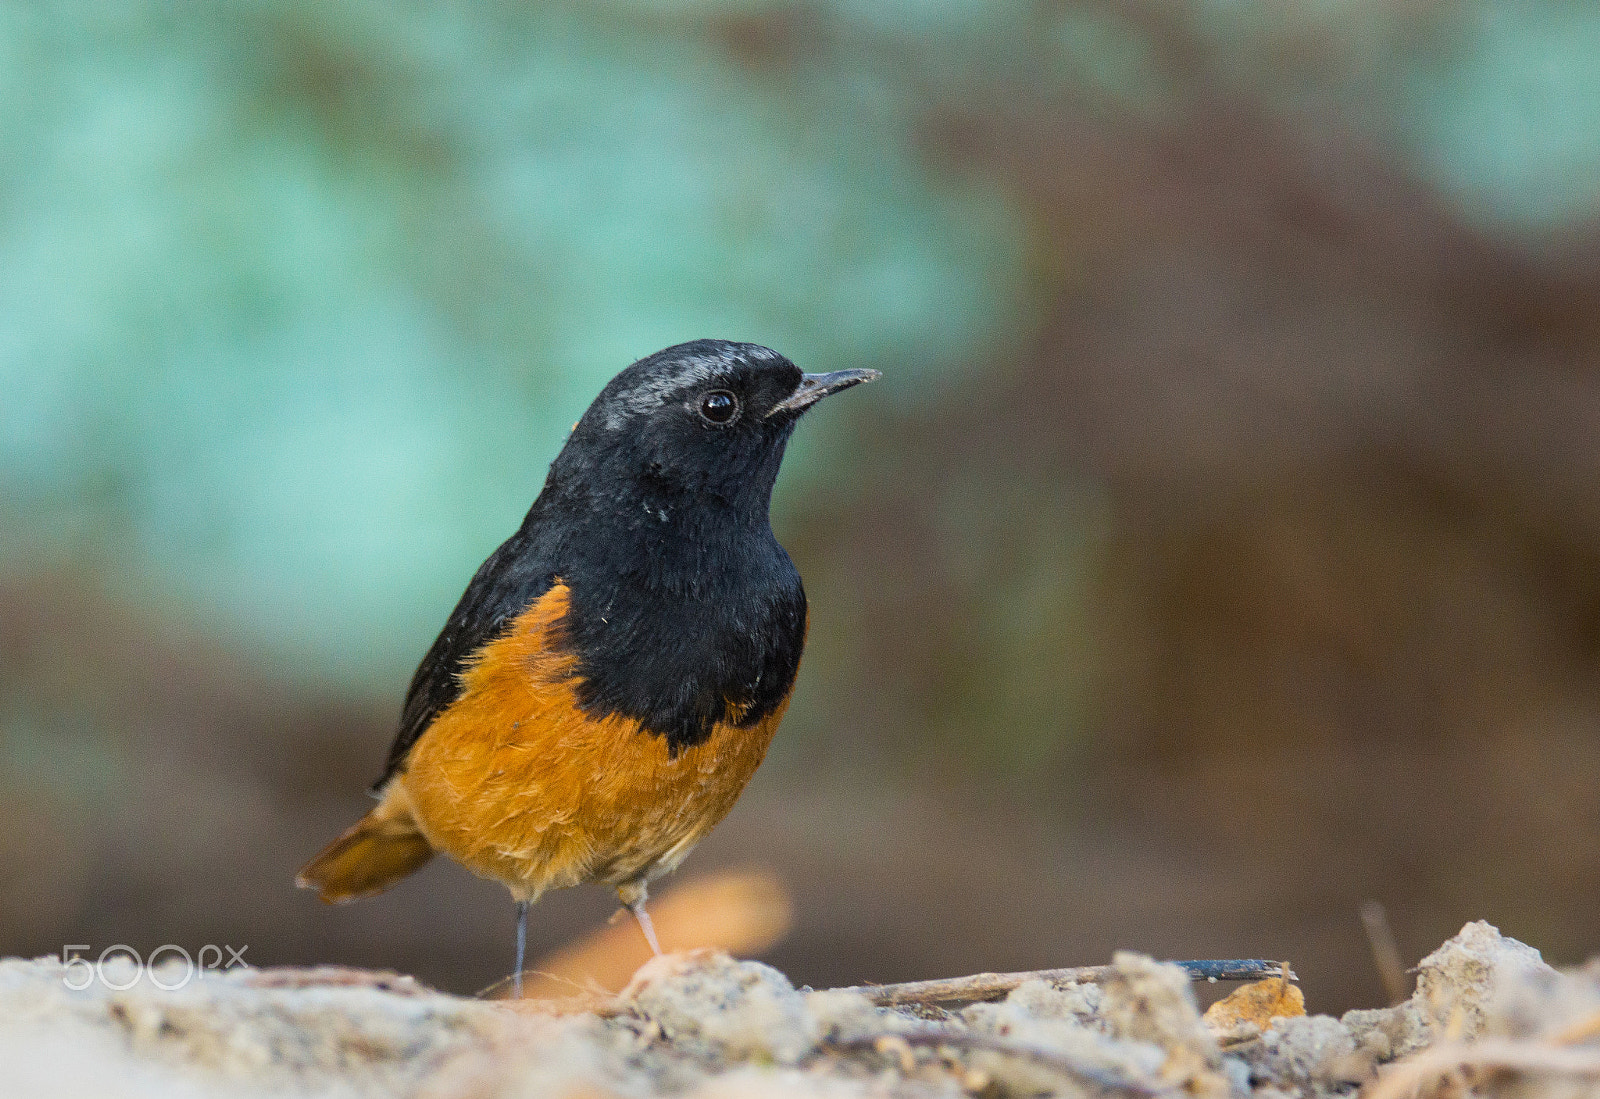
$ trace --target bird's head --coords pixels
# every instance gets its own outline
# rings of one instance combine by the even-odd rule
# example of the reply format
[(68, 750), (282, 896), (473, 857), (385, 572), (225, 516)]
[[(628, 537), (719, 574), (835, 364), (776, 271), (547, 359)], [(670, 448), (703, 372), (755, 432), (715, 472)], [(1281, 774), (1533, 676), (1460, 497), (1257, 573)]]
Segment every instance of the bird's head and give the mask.
[(806, 375), (787, 358), (761, 345), (714, 340), (701, 340), (668, 348), (632, 364), (607, 385), (579, 421), (551, 472), (552, 483), (569, 480), (621, 486), (635, 484), (652, 495), (697, 497), (765, 511), (787, 441), (801, 415), (823, 397), (881, 376), (876, 370), (857, 369)]

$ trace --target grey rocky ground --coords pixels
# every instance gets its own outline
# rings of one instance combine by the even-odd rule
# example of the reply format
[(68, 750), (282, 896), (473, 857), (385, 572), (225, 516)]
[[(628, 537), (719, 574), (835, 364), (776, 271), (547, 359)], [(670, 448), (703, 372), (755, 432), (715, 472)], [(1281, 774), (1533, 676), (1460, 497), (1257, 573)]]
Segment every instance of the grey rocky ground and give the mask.
[[(880, 1009), (855, 992), (797, 990), (774, 968), (709, 952), (662, 957), (643, 968), (623, 995), (554, 1007), (463, 999), (426, 990), (405, 978), (340, 970), (240, 970), (207, 976), (168, 992), (130, 967), (106, 970), (112, 989), (67, 970), (55, 959), (0, 961), (0, 1095), (55, 1097), (263, 1095), (414, 1096), (426, 1099), (680, 1095), (716, 1099), (740, 1096), (1171, 1096), (1329, 1099), (1362, 1091), (1373, 1099), (1466, 1094), (1600, 1095), (1600, 964), (1558, 973), (1532, 949), (1475, 922), (1420, 963), (1415, 994), (1398, 1007), (1348, 1012), (1345, 1016), (1202, 1017), (1184, 971), (1132, 954), (1118, 955), (1110, 980), (1090, 985), (1023, 984), (1002, 1001), (951, 1009)], [(153, 975), (172, 986), (183, 974), (170, 968)]]

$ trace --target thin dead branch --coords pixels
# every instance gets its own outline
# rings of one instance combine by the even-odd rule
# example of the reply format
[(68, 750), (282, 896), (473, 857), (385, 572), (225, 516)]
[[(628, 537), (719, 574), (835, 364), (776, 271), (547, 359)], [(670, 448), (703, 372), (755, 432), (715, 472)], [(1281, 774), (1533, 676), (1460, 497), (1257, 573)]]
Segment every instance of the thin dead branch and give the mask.
[(1400, 953), (1384, 905), (1373, 898), (1361, 904), (1359, 913), (1373, 955), (1373, 959), (1391, 1006), (1398, 1005), (1409, 997), (1406, 976)]
[(1600, 1050), (1564, 1047), (1538, 1041), (1487, 1038), (1465, 1043), (1451, 1042), (1430, 1047), (1383, 1070), (1377, 1080), (1363, 1090), (1361, 1099), (1409, 1099), (1420, 1094), (1424, 1086), (1463, 1069), (1489, 1069), (1585, 1075), (1600, 1075)]
[(1553, 1045), (1560, 1046), (1574, 1045), (1592, 1040), (1600, 1036), (1600, 1012), (1596, 1012), (1571, 1023), (1547, 1037), (1546, 1041)]
[[(876, 1005), (888, 1007), (915, 1004), (969, 1003), (1000, 999), (1028, 980), (1043, 980), (1054, 984), (1102, 982), (1116, 972), (1114, 966), (1100, 965), (1004, 973), (982, 973), (964, 977), (891, 984), (854, 986), (841, 990), (863, 994)], [(1286, 963), (1259, 959), (1176, 961), (1196, 980), (1259, 980), (1281, 976), (1296, 979)]]

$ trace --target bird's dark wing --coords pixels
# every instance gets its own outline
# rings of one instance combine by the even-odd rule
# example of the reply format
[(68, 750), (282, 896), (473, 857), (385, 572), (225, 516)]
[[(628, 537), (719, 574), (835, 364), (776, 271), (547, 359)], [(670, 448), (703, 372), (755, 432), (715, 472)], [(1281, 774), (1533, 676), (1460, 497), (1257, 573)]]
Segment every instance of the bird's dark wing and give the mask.
[(455, 701), (461, 691), (460, 674), (468, 660), (554, 584), (554, 572), (536, 551), (526, 526), (500, 546), (479, 568), (452, 614), (417, 669), (409, 687), (396, 738), (391, 747), (383, 776), (372, 786), (375, 791), (385, 786), (402, 766), (411, 748), (443, 710)]

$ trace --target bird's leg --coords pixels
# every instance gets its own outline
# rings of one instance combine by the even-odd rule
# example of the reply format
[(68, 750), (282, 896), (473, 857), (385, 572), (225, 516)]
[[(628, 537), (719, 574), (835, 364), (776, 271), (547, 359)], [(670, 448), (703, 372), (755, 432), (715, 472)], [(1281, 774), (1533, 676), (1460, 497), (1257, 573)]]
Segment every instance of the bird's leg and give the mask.
[(654, 955), (660, 956), (662, 952), (650, 917), (645, 906), (644, 897), (641, 897), (630, 907)]
[(662, 952), (650, 917), (646, 909), (647, 887), (643, 881), (621, 885), (617, 887), (619, 899), (632, 912), (654, 955), (660, 956)]
[(522, 996), (522, 983), (525, 960), (527, 920), (530, 902), (524, 900), (517, 903), (516, 952), (515, 970), (513, 977), (513, 996), (519, 1000)]

